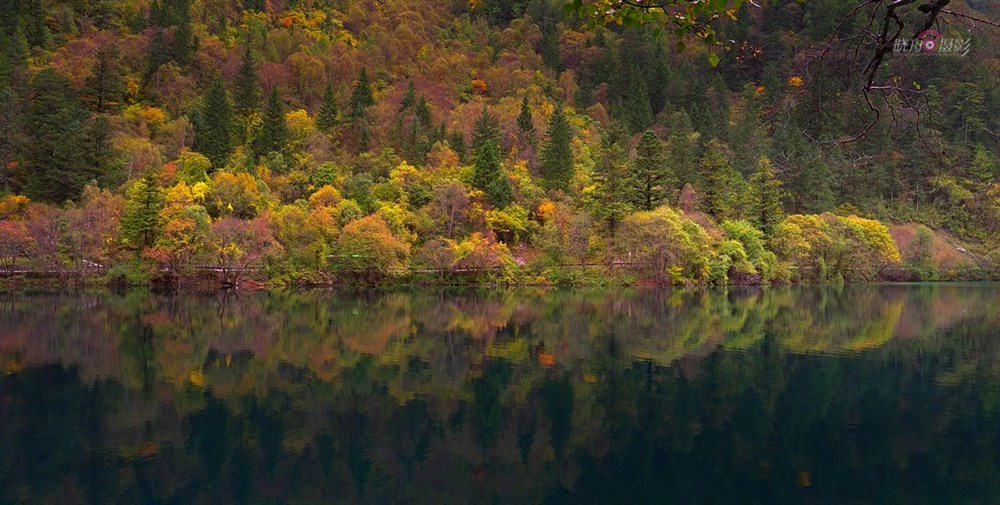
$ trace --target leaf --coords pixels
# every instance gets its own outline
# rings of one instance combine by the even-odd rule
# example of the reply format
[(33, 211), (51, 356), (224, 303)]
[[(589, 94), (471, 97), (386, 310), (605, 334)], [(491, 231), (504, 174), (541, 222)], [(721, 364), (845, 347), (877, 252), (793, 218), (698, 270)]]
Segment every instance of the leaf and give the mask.
[(712, 67), (716, 67), (719, 63), (720, 61), (720, 57), (715, 53), (708, 53), (708, 59), (709, 63)]

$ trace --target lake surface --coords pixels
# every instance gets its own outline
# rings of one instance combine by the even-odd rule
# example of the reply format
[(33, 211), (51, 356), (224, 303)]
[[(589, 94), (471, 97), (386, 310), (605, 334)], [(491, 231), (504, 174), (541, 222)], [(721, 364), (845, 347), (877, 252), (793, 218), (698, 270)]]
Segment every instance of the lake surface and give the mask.
[(590, 290), (232, 293), (161, 295), (138, 292), (119, 294), (0, 294), (0, 503), (264, 503), (516, 503), (935, 504), (1000, 502), (1000, 284), (742, 288), (698, 291)]

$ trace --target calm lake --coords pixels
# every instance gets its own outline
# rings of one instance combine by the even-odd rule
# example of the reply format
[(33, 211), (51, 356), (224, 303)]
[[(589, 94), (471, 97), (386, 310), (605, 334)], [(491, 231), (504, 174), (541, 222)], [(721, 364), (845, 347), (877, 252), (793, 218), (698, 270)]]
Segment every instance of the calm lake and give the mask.
[(313, 503), (513, 503), (928, 504), (1000, 502), (1000, 283), (696, 290), (541, 290), (237, 293), (159, 295), (142, 292), (83, 294), (0, 294), (0, 503), (308, 504)]

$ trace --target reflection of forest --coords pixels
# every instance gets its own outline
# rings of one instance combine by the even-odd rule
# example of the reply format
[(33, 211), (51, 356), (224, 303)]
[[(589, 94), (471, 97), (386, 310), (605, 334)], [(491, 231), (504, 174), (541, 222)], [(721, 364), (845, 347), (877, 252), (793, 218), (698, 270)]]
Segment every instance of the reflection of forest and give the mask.
[(723, 503), (758, 495), (761, 502), (912, 502), (911, 497), (998, 498), (996, 441), (1000, 439), (1000, 348), (991, 329), (1000, 327), (1000, 288), (986, 285), (896, 285), (673, 291), (499, 291), (352, 293), (326, 291), (162, 296), (142, 293), (0, 296), (0, 479), (0, 503), (274, 503), (309, 503), (321, 500), (385, 502), (406, 495), (416, 503), (577, 501), (590, 502), (654, 501)]

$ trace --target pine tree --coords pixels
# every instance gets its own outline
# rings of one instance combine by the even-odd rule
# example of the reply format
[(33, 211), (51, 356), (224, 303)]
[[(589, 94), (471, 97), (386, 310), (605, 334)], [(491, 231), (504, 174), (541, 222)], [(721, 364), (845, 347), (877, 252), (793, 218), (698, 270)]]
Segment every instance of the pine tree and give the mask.
[(255, 122), (259, 112), (259, 106), (260, 96), (256, 65), (249, 44), (247, 42), (235, 82), (235, 87), (233, 101), (233, 110), (236, 119), (242, 126), (242, 141), (246, 141), (249, 134), (249, 127)]
[(97, 61), (90, 76), (86, 79), (84, 93), (88, 98), (91, 105), (97, 113), (104, 113), (110, 108), (123, 101), (126, 93), (124, 77), (121, 65), (119, 53), (116, 45), (112, 44), (106, 48), (99, 50), (97, 56)]
[(781, 181), (777, 177), (769, 158), (762, 157), (758, 160), (756, 170), (751, 179), (751, 222), (769, 236), (775, 226), (784, 219), (784, 210), (783, 201), (785, 194)]
[(323, 132), (328, 134), (332, 133), (333, 129), (339, 124), (339, 111), (336, 102), (332, 85), (333, 84), (327, 83), (320, 108), (316, 120), (316, 126)]
[(527, 96), (524, 96), (522, 100), (520, 113), (517, 120), (518, 128), (527, 139), (528, 143), (532, 143), (535, 135), (535, 130), (532, 113), (529, 105)]
[(561, 106), (557, 106), (555, 112), (550, 119), (545, 143), (540, 161), (540, 169), (543, 180), (543, 185), (550, 189), (567, 189), (573, 176), (573, 159), (571, 147), (572, 133), (570, 125)]
[(350, 118), (355, 123), (363, 119), (368, 108), (375, 104), (374, 99), (366, 68), (362, 66), (352, 94)]
[(26, 173), (25, 192), (31, 199), (59, 203), (77, 197), (86, 183), (98, 176), (89, 158), (89, 141), (85, 124), (87, 113), (70, 95), (70, 82), (48, 66), (37, 74), (32, 83), (33, 91), (27, 123), (27, 129), (31, 134), (27, 151), (29, 168)]
[(500, 153), (496, 144), (490, 140), (482, 145), (477, 155), (473, 175), (473, 186), (485, 192), (487, 201), (495, 208), (502, 208), (507, 206), (513, 198), (512, 189), (507, 178), (502, 172), (500, 164)]
[(268, 100), (267, 109), (264, 115), (260, 134), (255, 141), (254, 152), (258, 157), (271, 152), (282, 152), (286, 150), (289, 136), (285, 115), (284, 106), (279, 97), (276, 87), (273, 87)]
[(639, 143), (636, 147), (636, 158), (632, 166), (632, 174), (630, 178), (634, 185), (635, 189), (632, 194), (632, 200), (637, 207), (647, 211), (654, 209), (663, 203), (667, 198), (670, 192), (671, 174), (664, 155), (662, 143), (653, 132), (647, 130), (643, 134)]
[(485, 143), (492, 142), (499, 148), (501, 144), (502, 136), (499, 122), (496, 117), (491, 114), (486, 106), (484, 106), (482, 112), (475, 122), (473, 130), (470, 148), (474, 156), (477, 156)]
[(232, 142), (232, 133), (233, 125), (231, 105), (223, 82), (219, 79), (210, 89), (205, 98), (204, 107), (195, 125), (195, 150), (203, 154), (211, 161), (214, 168), (218, 169), (223, 167), (227, 164), (233, 149)]

